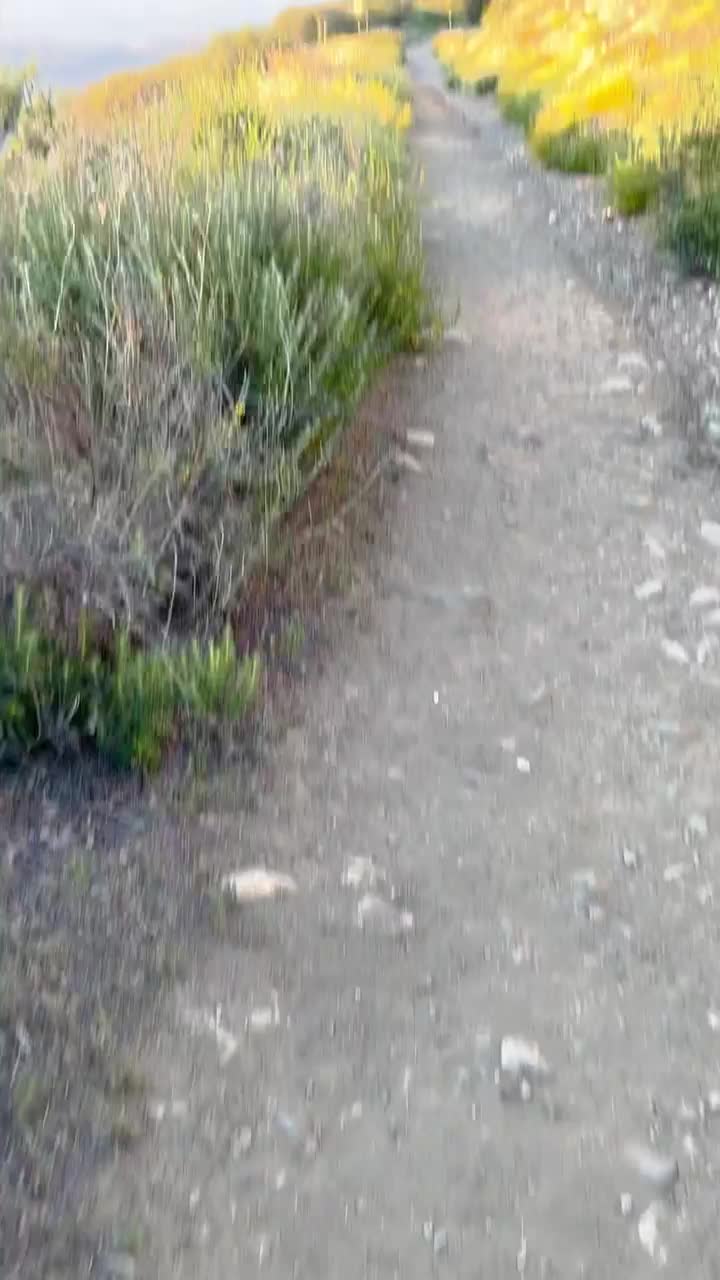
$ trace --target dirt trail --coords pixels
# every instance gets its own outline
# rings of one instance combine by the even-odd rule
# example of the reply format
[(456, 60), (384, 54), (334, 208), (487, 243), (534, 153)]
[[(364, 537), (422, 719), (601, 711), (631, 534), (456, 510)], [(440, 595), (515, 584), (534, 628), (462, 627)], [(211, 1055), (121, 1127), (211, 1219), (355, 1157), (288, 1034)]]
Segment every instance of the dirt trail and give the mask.
[[(107, 1220), (134, 1223), (143, 1247), (105, 1260), (103, 1275), (219, 1280), (261, 1273), (270, 1277), (600, 1277), (717, 1276), (720, 1138), (711, 1091), (720, 1087), (720, 952), (715, 896), (720, 896), (719, 675), (717, 644), (720, 597), (696, 589), (720, 587), (720, 529), (700, 528), (719, 509), (709, 475), (683, 468), (684, 446), (668, 421), (660, 438), (641, 421), (664, 413), (651, 367), (550, 241), (546, 212), (518, 189), (507, 155), (508, 134), (489, 103), (474, 106), (472, 128), (435, 86), (427, 50), (410, 55), (418, 85), (415, 145), (425, 171), (425, 221), (430, 267), (447, 304), (462, 308), (440, 356), (414, 367), (397, 396), (400, 424), (436, 433), (422, 475), (408, 475), (370, 631), (350, 636), (277, 756), (277, 782), (250, 817), (224, 827), (225, 865), (267, 863), (296, 878), (298, 894), (240, 915), (238, 938), (216, 946), (177, 996), (177, 1022), (163, 1031), (147, 1064), (152, 1094), (165, 1105), (143, 1152), (109, 1171), (99, 1200)], [(501, 1036), (536, 1040), (551, 1072), (530, 1061), (523, 1076), (496, 1076)], [(669, 1167), (631, 1169), (622, 1152), (630, 1137), (669, 1155)], [(357, 924), (363, 894), (392, 901), (392, 907)], [(670, 1200), (655, 1183), (670, 1182), (676, 1157), (681, 1177)], [(218, 1009), (227, 1039), (206, 1024)]]

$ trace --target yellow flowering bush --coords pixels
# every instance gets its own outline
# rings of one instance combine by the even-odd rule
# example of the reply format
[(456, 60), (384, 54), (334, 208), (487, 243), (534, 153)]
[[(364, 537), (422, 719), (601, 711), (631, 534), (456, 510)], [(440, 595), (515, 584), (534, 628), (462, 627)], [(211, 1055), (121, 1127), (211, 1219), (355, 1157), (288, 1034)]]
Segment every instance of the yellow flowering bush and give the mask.
[(532, 126), (539, 139), (578, 127), (609, 133), (624, 132), (647, 161), (656, 160), (669, 148), (677, 147), (698, 128), (708, 132), (720, 127), (720, 0), (636, 0), (632, 5), (622, 0), (491, 0), (480, 29), (440, 33), (435, 42), (436, 53), (451, 75), (469, 87), (488, 76), (497, 76), (500, 95), (540, 94), (540, 105)]

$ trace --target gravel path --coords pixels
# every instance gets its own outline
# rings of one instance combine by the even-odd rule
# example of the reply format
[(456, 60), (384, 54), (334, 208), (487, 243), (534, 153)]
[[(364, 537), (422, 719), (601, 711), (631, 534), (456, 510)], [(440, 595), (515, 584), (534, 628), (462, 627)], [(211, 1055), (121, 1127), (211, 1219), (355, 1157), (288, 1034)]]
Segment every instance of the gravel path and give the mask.
[(423, 472), (404, 474), (398, 520), (370, 630), (350, 636), (277, 756), (277, 782), (244, 821), (227, 814), (214, 831), (227, 871), (260, 863), (293, 878), (276, 899), (232, 909), (237, 931), (200, 957), (147, 1061), (155, 1128), (140, 1157), (116, 1164), (105, 1177), (99, 1207), (107, 1222), (132, 1224), (143, 1247), (104, 1256), (100, 1275), (149, 1278), (307, 1277), (572, 1277), (719, 1276), (720, 944), (714, 894), (720, 894), (720, 798), (716, 725), (720, 714), (720, 527), (710, 474), (686, 467), (686, 447), (668, 417), (665, 384), (600, 296), (592, 292), (549, 227), (546, 204), (529, 185), (521, 199), (505, 130), (488, 102), (473, 105), (471, 126), (432, 82), (437, 73), (422, 48), (409, 55), (418, 87), (415, 144), (425, 172), (425, 222), (431, 270), (448, 305), (461, 309), (441, 354), (400, 378), (398, 424), (435, 435), (435, 449), (418, 452)]

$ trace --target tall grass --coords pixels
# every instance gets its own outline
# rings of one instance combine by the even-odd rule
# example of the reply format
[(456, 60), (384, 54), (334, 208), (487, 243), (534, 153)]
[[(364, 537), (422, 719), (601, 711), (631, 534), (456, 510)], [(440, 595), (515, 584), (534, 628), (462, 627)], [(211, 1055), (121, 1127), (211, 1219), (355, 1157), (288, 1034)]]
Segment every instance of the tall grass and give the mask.
[[(156, 764), (180, 708), (201, 712), (203, 699), (180, 696), (190, 640), (207, 647), (232, 618), (249, 572), (266, 554), (275, 519), (293, 503), (320, 465), (375, 369), (394, 352), (419, 342), (427, 321), (419, 231), (402, 137), (408, 106), (387, 80), (346, 70), (360, 51), (328, 42), (325, 61), (303, 54), (267, 69), (197, 79), (88, 133), (70, 127), (44, 162), (24, 155), (7, 166), (0, 194), (0, 582), (6, 638), (17, 634), (17, 601), (21, 595), (24, 633), (32, 636), (33, 662), (18, 659), (18, 641), (0, 643), (0, 756), (59, 736), (46, 726), (58, 722), (58, 670), (71, 663), (73, 689), (59, 719), (78, 739), (89, 738), (124, 762)], [(130, 670), (136, 685), (151, 689), (135, 706), (158, 705), (157, 719), (141, 711), (116, 741), (111, 730), (117, 673)], [(198, 674), (201, 650), (195, 648), (192, 677), (213, 716), (239, 699), (213, 699)], [(254, 687), (238, 657), (226, 655), (225, 679), (244, 691)], [(84, 673), (99, 668), (89, 696)]]

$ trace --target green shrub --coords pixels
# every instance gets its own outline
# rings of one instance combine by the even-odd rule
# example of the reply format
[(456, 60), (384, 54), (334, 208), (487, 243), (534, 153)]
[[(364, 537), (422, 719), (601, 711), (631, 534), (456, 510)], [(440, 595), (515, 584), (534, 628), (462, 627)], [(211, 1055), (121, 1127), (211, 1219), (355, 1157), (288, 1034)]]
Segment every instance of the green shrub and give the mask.
[(664, 236), (667, 246), (674, 251), (685, 270), (694, 273), (720, 277), (720, 188), (696, 194), (683, 193), (673, 204), (666, 217)]
[(660, 173), (656, 166), (639, 161), (616, 159), (609, 172), (609, 185), (611, 202), (622, 217), (633, 217), (645, 214), (657, 201), (660, 195), (661, 183)]
[(473, 88), (474, 93), (478, 96), (486, 96), (496, 92), (498, 85), (498, 77), (489, 75), (480, 78), (474, 83)]
[(0, 628), (0, 765), (14, 764), (31, 752), (49, 746), (59, 750), (89, 742), (120, 767), (136, 767), (149, 772), (158, 767), (165, 749), (188, 715), (197, 720), (237, 720), (251, 706), (258, 688), (259, 665), (255, 658), (239, 659), (229, 630), (220, 642), (146, 654), (134, 649), (126, 632), (118, 634), (109, 654), (94, 645), (88, 623), (83, 617), (75, 646), (65, 649), (30, 620), (22, 587), (16, 592), (11, 625)]
[(532, 138), (532, 151), (546, 168), (571, 174), (584, 175), (600, 175), (607, 171), (610, 152), (608, 140), (604, 136), (584, 131), (574, 127), (557, 134), (549, 134)]
[(500, 110), (504, 118), (508, 123), (519, 126), (529, 135), (532, 131), (535, 120), (541, 104), (541, 95), (536, 92), (521, 94), (509, 94), (501, 93), (499, 99)]

